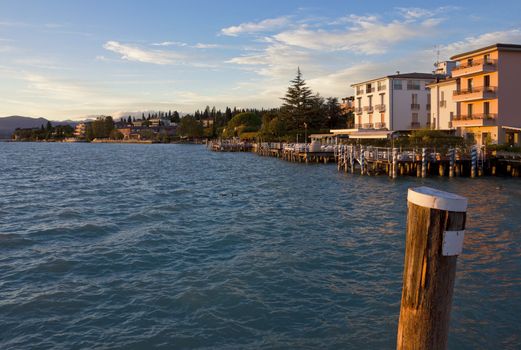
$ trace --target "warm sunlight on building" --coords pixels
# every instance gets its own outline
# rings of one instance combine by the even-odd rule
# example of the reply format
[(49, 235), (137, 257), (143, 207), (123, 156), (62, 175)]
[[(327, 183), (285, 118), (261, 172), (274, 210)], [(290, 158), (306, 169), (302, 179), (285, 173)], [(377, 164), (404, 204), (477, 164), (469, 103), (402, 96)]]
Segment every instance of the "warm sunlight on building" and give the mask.
[(455, 55), (451, 59), (456, 60), (459, 65), (452, 70), (452, 77), (456, 79), (456, 84), (452, 96), (453, 100), (457, 105), (457, 113), (452, 122), (452, 126), (459, 129), (460, 133), (467, 138), (474, 139), (478, 144), (501, 143), (520, 144), (521, 118), (521, 113), (519, 109), (519, 87), (521, 76), (521, 45), (505, 44), (495, 44), (483, 48)]

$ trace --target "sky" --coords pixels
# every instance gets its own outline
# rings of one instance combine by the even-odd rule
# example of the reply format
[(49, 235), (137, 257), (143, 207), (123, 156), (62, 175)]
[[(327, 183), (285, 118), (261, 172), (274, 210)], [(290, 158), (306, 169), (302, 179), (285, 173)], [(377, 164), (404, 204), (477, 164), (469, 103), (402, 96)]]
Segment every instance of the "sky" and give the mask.
[(431, 72), (436, 59), (444, 60), (458, 53), (500, 42), (521, 44), (521, 1), (460, 1), (456, 2), (400, 1), (349, 1), (265, 0), (261, 1), (193, 0), (188, 1), (56, 0), (0, 0), (0, 116), (19, 115), (49, 118), (55, 120), (77, 120), (96, 115), (120, 116), (143, 111), (168, 110), (190, 113), (207, 105), (222, 108), (228, 106), (264, 108), (277, 107), (299, 66), (309, 87), (325, 97), (344, 97), (352, 94), (351, 84), (397, 72)]

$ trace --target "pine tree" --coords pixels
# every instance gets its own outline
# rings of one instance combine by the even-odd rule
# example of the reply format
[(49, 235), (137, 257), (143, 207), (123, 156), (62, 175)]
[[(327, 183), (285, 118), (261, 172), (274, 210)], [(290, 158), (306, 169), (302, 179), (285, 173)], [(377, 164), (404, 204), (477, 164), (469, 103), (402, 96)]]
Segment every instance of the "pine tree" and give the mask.
[(299, 129), (303, 128), (305, 122), (309, 126), (313, 127), (312, 118), (314, 107), (313, 94), (310, 88), (306, 85), (305, 81), (302, 77), (302, 74), (299, 67), (296, 76), (291, 82), (291, 85), (289, 86), (285, 96), (281, 99), (284, 101), (280, 111), (280, 117), (290, 129)]

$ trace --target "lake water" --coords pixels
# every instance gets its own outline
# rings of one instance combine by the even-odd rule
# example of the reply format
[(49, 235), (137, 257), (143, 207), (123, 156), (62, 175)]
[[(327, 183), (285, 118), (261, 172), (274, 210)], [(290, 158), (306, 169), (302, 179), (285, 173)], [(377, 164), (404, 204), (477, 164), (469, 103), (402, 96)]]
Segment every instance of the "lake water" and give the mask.
[(343, 348), (395, 348), (400, 303), (404, 250), (407, 188), (426, 185), (469, 197), (468, 221), (463, 254), (459, 256), (449, 343), (451, 349), (520, 349), (521, 341), (521, 180), (502, 178), (461, 179), (364, 177), (336, 172), (336, 166), (295, 164), (245, 153), (211, 153), (202, 146), (181, 145), (0, 143), (0, 349), (80, 349), (218, 348), (227, 349), (254, 348), (332, 349)]

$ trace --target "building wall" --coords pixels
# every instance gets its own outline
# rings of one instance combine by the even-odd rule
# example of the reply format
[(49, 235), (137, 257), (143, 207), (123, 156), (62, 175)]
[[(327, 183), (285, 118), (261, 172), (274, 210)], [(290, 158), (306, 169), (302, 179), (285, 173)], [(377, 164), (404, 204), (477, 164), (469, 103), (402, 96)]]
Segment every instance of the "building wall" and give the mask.
[(521, 110), (520, 106), (521, 102), (521, 91), (520, 87), (521, 81), (521, 52), (501, 51), (498, 60), (499, 82), (498, 95), (499, 103), (498, 110), (499, 116), (498, 123), (502, 126), (521, 127)]
[(459, 114), (457, 104), (452, 98), (454, 90), (456, 90), (456, 80), (452, 80), (448, 82), (441, 82), (431, 86), (431, 106), (430, 125), (431, 129), (440, 130), (448, 130), (453, 129), (451, 116), (455, 117)]
[[(392, 94), (393, 98), (392, 105), (392, 130), (407, 130), (415, 128), (426, 128), (429, 120), (430, 110), (427, 110), (428, 96), (431, 91), (425, 87), (427, 83), (431, 82), (431, 80), (419, 80), (420, 84), (420, 90), (407, 90), (407, 82), (415, 79), (398, 79), (402, 81), (402, 90), (393, 89)], [(417, 94), (420, 107), (418, 110), (411, 109), (412, 99), (412, 94)], [(413, 113), (418, 113), (418, 119), (419, 125), (413, 127), (412, 123), (413, 121)]]

